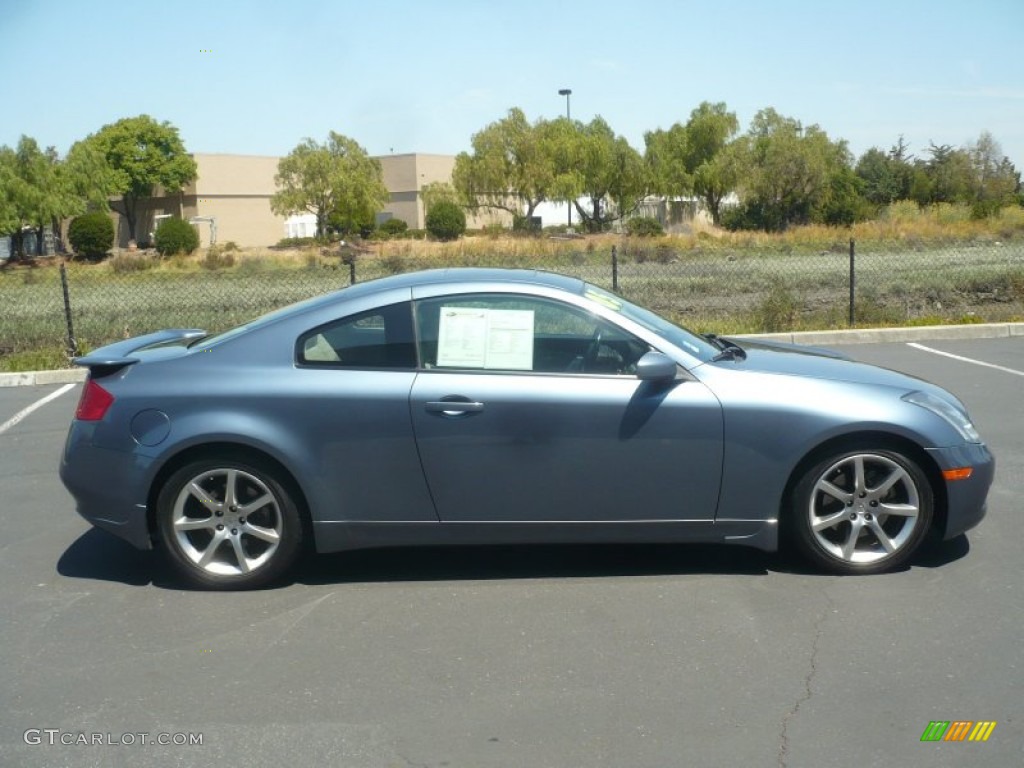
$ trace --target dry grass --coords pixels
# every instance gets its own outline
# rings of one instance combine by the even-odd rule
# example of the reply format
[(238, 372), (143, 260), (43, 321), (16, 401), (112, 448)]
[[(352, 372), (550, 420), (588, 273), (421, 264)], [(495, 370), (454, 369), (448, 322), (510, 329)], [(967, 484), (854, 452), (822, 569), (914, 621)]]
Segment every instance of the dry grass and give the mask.
[[(692, 223), (688, 232), (653, 238), (632, 238), (612, 233), (576, 237), (529, 237), (490, 233), (467, 236), (451, 243), (416, 239), (355, 243), (358, 261), (391, 265), (393, 271), (439, 264), (529, 266), (581, 265), (596, 259), (604, 261), (613, 246), (628, 252), (672, 253), (670, 258), (685, 259), (695, 254), (734, 253), (846, 253), (852, 238), (859, 249), (918, 250), (973, 244), (989, 244), (1024, 239), (1024, 207), (1007, 207), (991, 219), (973, 220), (968, 206), (943, 204), (924, 209), (911, 202), (901, 202), (887, 208), (877, 219), (842, 228), (815, 225), (792, 228), (783, 233), (729, 232), (699, 220)], [(233, 268), (245, 271), (300, 268), (323, 263), (338, 263), (339, 246), (290, 248), (242, 248), (232, 247), (208, 249), (164, 259), (151, 252), (117, 255), (99, 266), (117, 272), (152, 270), (182, 272)]]
[[(878, 220), (846, 229), (806, 227), (779, 234), (730, 233), (699, 225), (687, 234), (652, 238), (630, 238), (612, 234), (567, 238), (480, 235), (449, 243), (395, 240), (357, 246), (353, 267), (358, 281), (416, 269), (445, 266), (537, 267), (563, 272), (612, 288), (610, 251), (618, 249), (618, 292), (697, 330), (723, 332), (835, 328), (847, 325), (848, 245), (851, 237), (857, 241), (858, 323), (861, 327), (915, 323), (1020, 320), (1024, 313), (1024, 209), (1008, 209), (989, 221), (973, 221), (966, 210), (943, 206), (926, 211), (899, 204)], [(348, 285), (350, 266), (337, 246), (284, 250), (260, 248), (209, 250), (162, 259), (150, 253), (121, 254), (98, 264), (68, 264), (76, 337), (81, 349), (159, 328), (193, 326), (218, 331), (290, 302)], [(0, 371), (55, 366), (64, 361), (65, 327), (57, 261), (47, 259), (38, 264), (0, 268)]]

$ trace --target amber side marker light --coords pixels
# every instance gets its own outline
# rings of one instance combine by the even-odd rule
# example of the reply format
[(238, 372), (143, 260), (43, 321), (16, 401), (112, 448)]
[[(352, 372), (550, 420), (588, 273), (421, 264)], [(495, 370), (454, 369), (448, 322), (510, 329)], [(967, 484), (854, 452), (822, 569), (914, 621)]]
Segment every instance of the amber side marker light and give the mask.
[(961, 480), (969, 478), (972, 474), (974, 468), (968, 467), (962, 467), (964, 468), (959, 468), (944, 470), (942, 473), (945, 480), (952, 481)]

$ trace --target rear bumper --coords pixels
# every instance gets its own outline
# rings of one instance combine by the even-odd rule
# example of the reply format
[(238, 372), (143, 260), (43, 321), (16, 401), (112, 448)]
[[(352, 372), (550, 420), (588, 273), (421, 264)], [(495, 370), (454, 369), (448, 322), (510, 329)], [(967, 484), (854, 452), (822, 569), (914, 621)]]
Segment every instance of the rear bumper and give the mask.
[(972, 467), (971, 477), (963, 480), (945, 481), (947, 505), (944, 529), (940, 531), (943, 540), (953, 538), (978, 525), (987, 513), (987, 495), (994, 478), (995, 460), (985, 444), (967, 444), (951, 448), (935, 449), (929, 452), (942, 470), (966, 467)]
[(100, 448), (90, 444), (91, 428), (78, 422), (73, 422), (59, 467), (60, 478), (75, 500), (78, 513), (92, 525), (112, 533), (141, 549), (151, 549), (152, 543), (147, 518), (145, 485), (139, 480), (146, 475), (146, 459), (135, 454)]

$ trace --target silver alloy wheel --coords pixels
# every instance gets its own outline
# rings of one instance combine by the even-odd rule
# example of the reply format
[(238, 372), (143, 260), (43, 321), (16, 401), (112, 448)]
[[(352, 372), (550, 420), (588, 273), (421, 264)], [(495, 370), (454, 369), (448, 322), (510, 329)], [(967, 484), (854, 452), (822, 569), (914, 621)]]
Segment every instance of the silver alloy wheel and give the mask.
[(201, 473), (183, 485), (174, 502), (171, 524), (177, 546), (185, 557), (205, 572), (218, 576), (232, 576), (251, 573), (271, 560), (280, 543), (283, 530), (283, 520), (278, 501), (269, 487), (257, 476), (236, 468), (218, 468)]
[(921, 498), (915, 479), (905, 467), (887, 456), (871, 453), (858, 453), (841, 458), (829, 466), (818, 478), (813, 487), (807, 512), (811, 532), (818, 545), (833, 556), (851, 564), (871, 564), (890, 557), (901, 551), (914, 535), (921, 512)]

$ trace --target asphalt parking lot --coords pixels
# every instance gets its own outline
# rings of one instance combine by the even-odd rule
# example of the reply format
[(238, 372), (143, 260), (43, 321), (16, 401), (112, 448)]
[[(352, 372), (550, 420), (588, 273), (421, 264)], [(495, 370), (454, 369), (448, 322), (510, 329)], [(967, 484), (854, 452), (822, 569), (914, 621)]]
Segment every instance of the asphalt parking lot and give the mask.
[[(1008, 766), (1024, 764), (1024, 571), (1020, 524), (1024, 494), (1024, 338), (973, 340), (845, 346), (847, 355), (933, 380), (962, 397), (998, 460), (988, 517), (979, 528), (917, 558), (911, 567), (893, 574), (860, 578), (817, 575), (786, 556), (715, 547), (551, 547), (359, 552), (319, 557), (301, 568), (292, 584), (242, 595), (194, 592), (178, 589), (157, 558), (92, 529), (77, 516), (55, 470), (80, 384), (0, 432), (0, 511), (4, 533), (0, 563), (0, 684), (4, 705), (0, 763), (13, 766), (322, 765), (363, 767), (650, 766)], [(923, 731), (932, 720), (997, 721), (987, 743), (920, 742)], [(61, 388), (56, 385), (0, 389), (0, 426), (31, 403)], [(144, 740), (201, 736), (201, 744), (143, 745)]]

